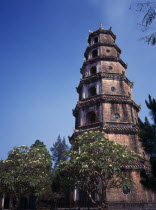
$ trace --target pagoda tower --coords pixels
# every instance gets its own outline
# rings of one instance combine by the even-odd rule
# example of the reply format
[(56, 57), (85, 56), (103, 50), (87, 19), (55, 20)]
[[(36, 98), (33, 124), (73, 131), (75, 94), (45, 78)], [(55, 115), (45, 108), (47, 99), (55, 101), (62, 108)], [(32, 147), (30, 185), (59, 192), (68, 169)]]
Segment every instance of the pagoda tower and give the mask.
[[(126, 76), (127, 64), (120, 58), (121, 50), (115, 43), (116, 35), (112, 32), (111, 27), (109, 30), (105, 30), (102, 26), (96, 31), (89, 33), (88, 41), (88, 45), (84, 54), (85, 59), (80, 71), (82, 75), (80, 82), (77, 88), (77, 91), (79, 95), (79, 99), (73, 112), (75, 119), (75, 127), (73, 136), (70, 139), (71, 144), (75, 143), (72, 140), (74, 136), (85, 131), (94, 130), (104, 131), (107, 138), (119, 144), (127, 146), (131, 150), (139, 154), (144, 153), (138, 140), (138, 131), (137, 127), (138, 113), (141, 107), (134, 102), (132, 93), (133, 83)], [(135, 183), (135, 186), (125, 191), (122, 189), (112, 189), (107, 192), (107, 198), (109, 202), (116, 206), (115, 209), (142, 209), (146, 207), (150, 204), (156, 203), (156, 196), (151, 192), (144, 189), (140, 182), (140, 171), (145, 167), (144, 163), (131, 166), (127, 166), (126, 171)]]

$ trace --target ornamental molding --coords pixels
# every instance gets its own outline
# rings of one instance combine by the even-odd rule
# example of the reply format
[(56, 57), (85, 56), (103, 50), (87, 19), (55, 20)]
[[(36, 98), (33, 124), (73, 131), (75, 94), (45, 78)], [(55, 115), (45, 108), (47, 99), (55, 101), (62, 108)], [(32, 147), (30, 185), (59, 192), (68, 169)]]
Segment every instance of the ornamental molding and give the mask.
[(88, 41), (92, 38), (90, 37), (98, 36), (96, 35), (103, 34), (107, 34), (111, 35), (114, 40), (116, 39), (116, 34), (115, 34), (110, 30), (112, 29), (106, 30), (102, 28), (99, 28), (99, 29), (89, 34)]
[(121, 53), (121, 49), (116, 45), (116, 43), (105, 42), (101, 42), (101, 40), (98, 41), (100, 42), (90, 45), (87, 47), (85, 52), (84, 55), (86, 57), (89, 51), (95, 48), (103, 46), (109, 47), (113, 47), (120, 53)]
[(77, 88), (77, 92), (79, 93), (81, 89), (83, 84), (88, 84), (98, 81), (100, 79), (104, 79), (102, 78), (107, 79), (114, 80), (114, 79), (119, 81), (123, 81), (131, 88), (133, 88), (134, 84), (134, 82), (131, 82), (124, 74), (118, 73), (112, 73), (100, 72), (96, 74), (91, 76), (87, 77), (81, 79), (78, 87)]
[(136, 104), (129, 96), (117, 95), (112, 95), (101, 94), (79, 101), (78, 102), (75, 109), (79, 109), (83, 107), (93, 106), (94, 105), (104, 103), (112, 102), (115, 103), (113, 102), (120, 104), (129, 104), (133, 106), (136, 110), (138, 112), (140, 111), (141, 107), (141, 106)]
[(84, 61), (83, 65), (80, 71), (82, 75), (83, 73), (84, 67), (87, 65), (92, 64), (98, 61), (109, 61), (118, 62), (126, 69), (127, 68), (127, 64), (123, 61), (122, 60), (121, 58), (114, 56), (110, 56), (100, 55), (94, 58), (89, 59)]
[(81, 132), (95, 130), (93, 131), (100, 130), (98, 131), (103, 131), (107, 134), (112, 134), (110, 133), (117, 134), (124, 134), (137, 135), (138, 133), (138, 129), (136, 125), (132, 123), (128, 123), (124, 125), (124, 123), (116, 123), (116, 127), (113, 123), (112, 125), (107, 123), (108, 122), (99, 122), (95, 123), (87, 125), (80, 126), (73, 132), (76, 134), (80, 134)]

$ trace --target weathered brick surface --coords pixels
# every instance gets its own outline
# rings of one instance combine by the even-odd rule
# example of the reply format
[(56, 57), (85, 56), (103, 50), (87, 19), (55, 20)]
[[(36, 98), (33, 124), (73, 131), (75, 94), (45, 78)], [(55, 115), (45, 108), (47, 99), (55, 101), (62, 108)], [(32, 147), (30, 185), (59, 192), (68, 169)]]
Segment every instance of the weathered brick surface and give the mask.
[[(79, 88), (80, 100), (81, 103), (77, 105), (75, 114), (77, 125), (76, 129), (80, 130), (84, 126), (84, 130), (96, 128), (96, 123), (100, 123), (99, 130), (107, 128), (106, 132), (106, 137), (111, 140), (123, 145), (139, 154), (143, 154), (143, 150), (137, 136), (137, 126), (139, 106), (137, 106), (133, 100), (132, 89), (133, 84), (126, 78), (126, 65), (120, 58), (120, 49), (115, 44), (115, 35), (110, 30), (106, 31), (103, 29), (98, 29), (100, 30), (90, 34), (89, 41), (90, 45), (87, 49), (85, 56), (88, 60), (84, 62), (82, 74), (83, 79)], [(143, 187), (140, 183), (140, 172), (141, 168), (135, 169), (129, 171), (127, 169), (127, 176), (132, 178), (135, 184), (131, 189), (130, 193), (126, 195), (123, 192), (122, 188), (118, 189), (111, 189), (107, 191), (108, 200), (112, 203), (111, 209), (132, 209), (136, 210), (141, 209), (156, 209), (156, 194), (143, 188)], [(92, 125), (88, 125), (87, 114), (93, 111), (96, 115), (96, 122)], [(88, 95), (89, 89), (92, 86), (96, 87), (96, 95), (91, 97)], [(96, 74), (92, 75), (91, 70), (92, 66), (96, 66)], [(92, 53), (96, 48), (99, 56), (93, 57)], [(98, 43), (93, 39), (98, 36)], [(116, 118), (115, 113), (120, 116)], [(117, 128), (117, 132), (112, 129)]]
[(100, 50), (101, 54), (102, 55), (109, 56), (113, 56), (117, 58), (118, 57), (118, 53), (116, 49), (113, 47), (106, 46), (102, 46)]
[[(124, 68), (119, 62), (109, 61), (101, 61), (101, 70), (102, 72), (113, 73), (122, 73), (120, 74), (125, 73), (125, 69)], [(111, 68), (113, 69), (109, 69), (109, 66), (113, 67)]]
[[(125, 95), (129, 96), (129, 94), (132, 95), (132, 91), (128, 84), (126, 82), (114, 79), (115, 80), (105, 79), (106, 78), (102, 79), (102, 93), (104, 94), (119, 95)], [(115, 89), (113, 92), (111, 88), (114, 87)]]
[[(134, 111), (130, 104), (125, 104), (119, 103), (113, 102), (115, 103), (104, 103), (102, 104), (103, 110), (103, 121), (106, 122), (112, 122), (112, 123), (114, 122), (127, 123), (125, 122), (130, 123), (135, 123), (136, 125), (137, 119), (137, 114), (135, 110)], [(117, 113), (120, 115), (120, 118), (116, 119), (114, 114)]]
[(129, 178), (130, 176), (133, 180), (135, 184), (132, 188), (131, 186), (131, 192), (129, 194), (125, 195), (120, 187), (120, 189), (112, 189), (108, 190), (107, 197), (110, 202), (132, 202), (145, 203), (150, 202), (154, 202), (156, 198), (154, 193), (152, 191), (148, 191), (144, 189), (140, 182), (140, 171), (131, 171), (133, 172), (129, 172)]
[(114, 40), (111, 35), (107, 34), (100, 34), (100, 36), (99, 37), (101, 42), (106, 43), (113, 44), (114, 42)]

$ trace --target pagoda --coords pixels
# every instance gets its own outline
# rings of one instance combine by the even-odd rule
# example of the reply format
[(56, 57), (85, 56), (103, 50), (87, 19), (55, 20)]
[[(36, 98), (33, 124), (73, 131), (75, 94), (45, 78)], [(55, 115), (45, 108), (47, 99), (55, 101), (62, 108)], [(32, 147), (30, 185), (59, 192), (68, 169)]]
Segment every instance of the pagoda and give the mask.
[[(141, 107), (134, 102), (132, 93), (133, 83), (126, 76), (127, 64), (120, 58), (121, 50), (115, 43), (116, 35), (112, 32), (111, 27), (109, 30), (105, 30), (102, 26), (96, 31), (89, 31), (88, 44), (83, 57), (85, 57), (81, 70), (82, 77), (78, 86), (77, 91), (79, 95), (79, 99), (73, 112), (75, 119), (75, 127), (73, 136), (70, 139), (71, 144), (75, 144), (72, 140), (74, 136), (85, 131), (95, 130), (104, 131), (107, 138), (117, 143), (125, 146), (131, 150), (139, 154), (143, 154), (143, 150), (138, 139), (138, 127), (137, 129), (138, 113)], [(154, 200), (156, 203), (156, 196), (151, 192), (144, 189), (140, 182), (140, 171), (146, 167), (143, 162), (132, 166), (125, 166), (126, 173), (132, 178), (135, 184), (131, 189), (110, 189), (107, 193), (107, 200), (115, 207), (112, 209), (143, 209), (149, 205), (154, 205)]]

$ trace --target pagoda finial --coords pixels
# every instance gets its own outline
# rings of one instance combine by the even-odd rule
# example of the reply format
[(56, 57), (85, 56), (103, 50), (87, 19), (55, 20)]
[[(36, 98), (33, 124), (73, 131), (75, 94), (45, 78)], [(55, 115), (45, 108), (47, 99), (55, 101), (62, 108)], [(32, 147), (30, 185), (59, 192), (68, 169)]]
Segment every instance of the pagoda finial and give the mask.
[(104, 29), (102, 25), (103, 24), (100, 24), (100, 28), (98, 29)]

